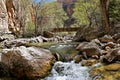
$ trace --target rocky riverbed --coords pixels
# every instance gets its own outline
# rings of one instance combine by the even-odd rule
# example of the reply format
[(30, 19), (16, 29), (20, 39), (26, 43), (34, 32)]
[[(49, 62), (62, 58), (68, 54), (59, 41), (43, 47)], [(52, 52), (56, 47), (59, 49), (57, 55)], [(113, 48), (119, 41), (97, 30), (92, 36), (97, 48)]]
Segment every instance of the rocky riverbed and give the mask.
[[(114, 36), (106, 35), (102, 37), (95, 39), (92, 40), (88, 42), (80, 42), (74, 43), (76, 42), (71, 42), (67, 43), (66, 41), (61, 43), (61, 41), (55, 42), (57, 43), (52, 44), (54, 42), (54, 38), (47, 38), (41, 37), (41, 36), (29, 39), (24, 39), (26, 38), (20, 39), (6, 39), (1, 40), (2, 48), (1, 46), (0, 69), (0, 76), (3, 80), (7, 77), (13, 78), (23, 80), (25, 79), (30, 80), (36, 80), (40, 79), (45, 80), (62, 80), (60, 79), (67, 80), (120, 80), (120, 74), (119, 76), (120, 70), (120, 62), (119, 64), (120, 56), (120, 45), (119, 41), (120, 37), (119, 34), (115, 34)], [(51, 44), (45, 44), (47, 43), (44, 42), (45, 40)], [(46, 45), (50, 46), (46, 48)]]

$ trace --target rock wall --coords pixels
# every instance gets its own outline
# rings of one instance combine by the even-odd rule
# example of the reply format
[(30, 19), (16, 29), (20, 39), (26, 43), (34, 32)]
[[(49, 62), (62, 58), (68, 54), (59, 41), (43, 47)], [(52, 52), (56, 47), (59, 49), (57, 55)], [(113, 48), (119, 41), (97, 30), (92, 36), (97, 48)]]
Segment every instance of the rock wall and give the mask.
[(1, 32), (8, 33), (9, 32), (8, 25), (8, 16), (6, 6), (5, 4), (5, 0), (0, 0), (0, 34)]
[[(3, 33), (3, 32), (5, 33), (9, 33), (11, 32), (16, 34), (14, 35), (18, 35), (21, 34), (23, 26), (25, 27), (26, 26), (22, 24), (29, 20), (30, 19), (27, 19), (33, 17), (31, 16), (28, 17), (28, 15), (30, 15), (32, 13), (30, 4), (30, 0), (24, 0), (26, 1), (22, 0), (0, 0), (0, 32)], [(26, 6), (23, 6), (24, 5)]]
[(19, 32), (20, 30), (20, 17), (22, 16), (19, 15), (21, 11), (20, 12), (21, 8), (20, 10), (21, 6), (20, 8), (20, 0), (0, 0), (0, 32), (3, 33), (15, 32)]
[(5, 4), (6, 6), (8, 17), (8, 22), (9, 30), (12, 32), (20, 32), (20, 16), (21, 18), (20, 13), (20, 9), (21, 11), (20, 7), (21, 9), (20, 4), (20, 0), (6, 0)]

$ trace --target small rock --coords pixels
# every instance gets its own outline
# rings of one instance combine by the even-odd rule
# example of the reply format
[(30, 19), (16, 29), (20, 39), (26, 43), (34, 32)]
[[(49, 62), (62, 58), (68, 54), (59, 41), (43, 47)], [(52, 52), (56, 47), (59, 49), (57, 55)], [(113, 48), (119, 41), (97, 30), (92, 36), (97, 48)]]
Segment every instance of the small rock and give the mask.
[(98, 39), (102, 42), (105, 43), (110, 42), (114, 42), (114, 38), (113, 40), (112, 36), (108, 35), (106, 35)]
[(112, 36), (115, 41), (116, 39), (116, 42), (119, 38), (120, 40), (120, 33), (119, 33), (117, 34), (116, 34)]
[(116, 44), (112, 42), (108, 42), (108, 43), (104, 45), (104, 47), (109, 46), (110, 48), (114, 48)]
[(78, 55), (76, 56), (72, 59), (76, 62), (74, 63), (79, 63), (82, 59), (83, 56), (82, 55)]
[(98, 61), (94, 59), (89, 59), (91, 60), (83, 60), (81, 63), (82, 66), (91, 66), (97, 63), (98, 63)]
[(118, 39), (117, 42), (118, 43), (120, 44), (120, 39)]
[(83, 47), (84, 47), (89, 43), (87, 42), (83, 42), (81, 43), (76, 47), (76, 51), (77, 50), (81, 51)]

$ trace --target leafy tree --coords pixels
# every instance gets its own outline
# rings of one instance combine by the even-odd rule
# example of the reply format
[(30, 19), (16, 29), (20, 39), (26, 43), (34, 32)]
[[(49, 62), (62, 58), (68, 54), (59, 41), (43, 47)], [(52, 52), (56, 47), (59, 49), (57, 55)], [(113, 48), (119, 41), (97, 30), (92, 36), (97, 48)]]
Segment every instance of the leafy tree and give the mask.
[(75, 5), (73, 17), (77, 19), (77, 25), (76, 23), (77, 26), (85, 24), (88, 25), (90, 25), (90, 27), (93, 23), (96, 24), (98, 23), (97, 16), (99, 18), (98, 14), (99, 16), (100, 14), (99, 1), (97, 0), (78, 0)]
[(119, 22), (120, 22), (120, 0), (111, 0), (109, 6), (108, 11), (109, 9), (109, 20), (111, 25), (113, 25)]

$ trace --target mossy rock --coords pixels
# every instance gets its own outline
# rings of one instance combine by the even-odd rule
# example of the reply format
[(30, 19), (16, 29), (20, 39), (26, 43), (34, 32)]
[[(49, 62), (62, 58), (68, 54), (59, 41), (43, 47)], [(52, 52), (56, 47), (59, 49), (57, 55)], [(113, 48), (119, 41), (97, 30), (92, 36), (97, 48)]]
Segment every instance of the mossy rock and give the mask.
[(94, 68), (90, 71), (90, 75), (93, 79), (98, 80), (120, 80), (120, 63), (112, 63), (114, 64), (104, 65)]

